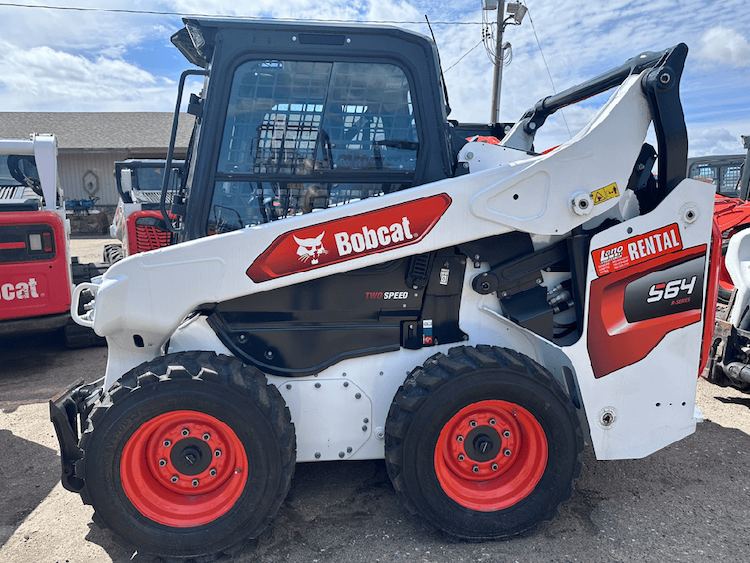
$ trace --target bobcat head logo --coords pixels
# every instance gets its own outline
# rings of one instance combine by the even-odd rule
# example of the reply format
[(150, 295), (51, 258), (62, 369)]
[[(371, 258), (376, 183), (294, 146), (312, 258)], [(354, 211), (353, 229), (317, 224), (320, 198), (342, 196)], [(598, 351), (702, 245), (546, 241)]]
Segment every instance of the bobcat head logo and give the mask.
[(300, 261), (305, 262), (310, 260), (312, 265), (315, 265), (319, 263), (319, 257), (329, 252), (322, 246), (322, 239), (325, 233), (325, 231), (315, 238), (300, 239), (295, 236), (293, 237), (299, 246), (297, 250), (297, 254)]

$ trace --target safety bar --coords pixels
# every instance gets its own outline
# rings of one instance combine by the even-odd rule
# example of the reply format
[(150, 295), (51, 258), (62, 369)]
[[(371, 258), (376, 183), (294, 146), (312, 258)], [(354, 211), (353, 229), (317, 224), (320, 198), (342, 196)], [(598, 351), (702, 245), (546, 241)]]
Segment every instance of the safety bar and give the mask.
[(658, 143), (658, 167), (657, 188), (654, 198), (655, 203), (660, 201), (684, 179), (687, 159), (687, 133), (679, 95), (679, 85), (688, 49), (684, 42), (660, 52), (645, 52), (630, 59), (620, 66), (558, 94), (543, 98), (524, 114), (522, 118), (503, 139), (499, 145), (529, 152), (533, 151), (534, 135), (550, 115), (562, 108), (577, 103), (622, 84), (630, 75), (642, 73), (648, 69), (653, 68), (642, 78), (642, 89), (648, 100)]
[(527, 151), (532, 151), (535, 132), (544, 124), (548, 117), (560, 109), (579, 102), (606, 91), (623, 83), (628, 76), (639, 73), (650, 67), (654, 67), (674, 50), (685, 44), (681, 44), (675, 47), (658, 52), (645, 52), (629, 59), (622, 65), (557, 94), (541, 99), (531, 108), (525, 112), (521, 119), (502, 141), (500, 145)]

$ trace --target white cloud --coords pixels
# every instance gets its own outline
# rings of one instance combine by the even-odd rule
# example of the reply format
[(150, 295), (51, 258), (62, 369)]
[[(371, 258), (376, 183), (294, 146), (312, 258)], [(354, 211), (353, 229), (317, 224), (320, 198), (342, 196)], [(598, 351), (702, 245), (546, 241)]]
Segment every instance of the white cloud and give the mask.
[(717, 27), (709, 30), (701, 37), (699, 49), (697, 53), (697, 57), (702, 60), (711, 63), (722, 63), (737, 67), (750, 67), (750, 43), (747, 38), (742, 35), (735, 30), (723, 27)]
[[(740, 133), (733, 132), (724, 127), (711, 127), (707, 128), (689, 128), (690, 156), (741, 154), (746, 152), (742, 144)], [(749, 130), (744, 134), (750, 134)]]
[(134, 110), (144, 111), (162, 109), (165, 103), (174, 98), (174, 85), (122, 59), (99, 56), (94, 59), (55, 50), (49, 47), (38, 47), (21, 51), (6, 42), (0, 42), (0, 85), (3, 89), (4, 111), (22, 111), (28, 109), (28, 99), (34, 99), (34, 110), (75, 111), (89, 110), (93, 111)]
[[(22, 49), (44, 45), (69, 51), (102, 50), (113, 48), (120, 48), (139, 43), (149, 36), (152, 24), (156, 23), (153, 16), (139, 15), (125, 15), (116, 13), (15, 7), (0, 7), (0, 18), (2, 33), (2, 39)], [(114, 8), (96, 0), (77, 0), (69, 4), (85, 8)], [(123, 3), (118, 6), (130, 9), (153, 9), (140, 0), (131, 0), (129, 5)], [(44, 1), (29, 0), (29, 4), (50, 4)]]

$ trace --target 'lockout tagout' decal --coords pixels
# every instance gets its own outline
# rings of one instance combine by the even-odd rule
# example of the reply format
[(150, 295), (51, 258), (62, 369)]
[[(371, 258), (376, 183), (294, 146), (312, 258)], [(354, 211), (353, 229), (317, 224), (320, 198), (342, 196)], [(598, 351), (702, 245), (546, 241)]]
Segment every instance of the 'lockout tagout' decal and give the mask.
[(434, 226), (451, 204), (451, 199), (446, 193), (424, 198), (354, 216), (337, 219), (288, 232), (281, 235), (255, 260), (246, 273), (256, 283), (296, 273), (371, 254), (385, 251), (419, 242)]

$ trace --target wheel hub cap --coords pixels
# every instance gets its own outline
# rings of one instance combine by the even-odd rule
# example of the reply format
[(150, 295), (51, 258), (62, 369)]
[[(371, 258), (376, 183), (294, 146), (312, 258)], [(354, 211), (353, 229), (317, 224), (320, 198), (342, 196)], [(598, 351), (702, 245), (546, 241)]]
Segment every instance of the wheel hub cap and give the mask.
[(182, 474), (191, 476), (200, 474), (208, 468), (212, 461), (212, 455), (210, 447), (204, 441), (194, 438), (187, 438), (179, 441), (171, 447), (170, 460), (175, 469)]

